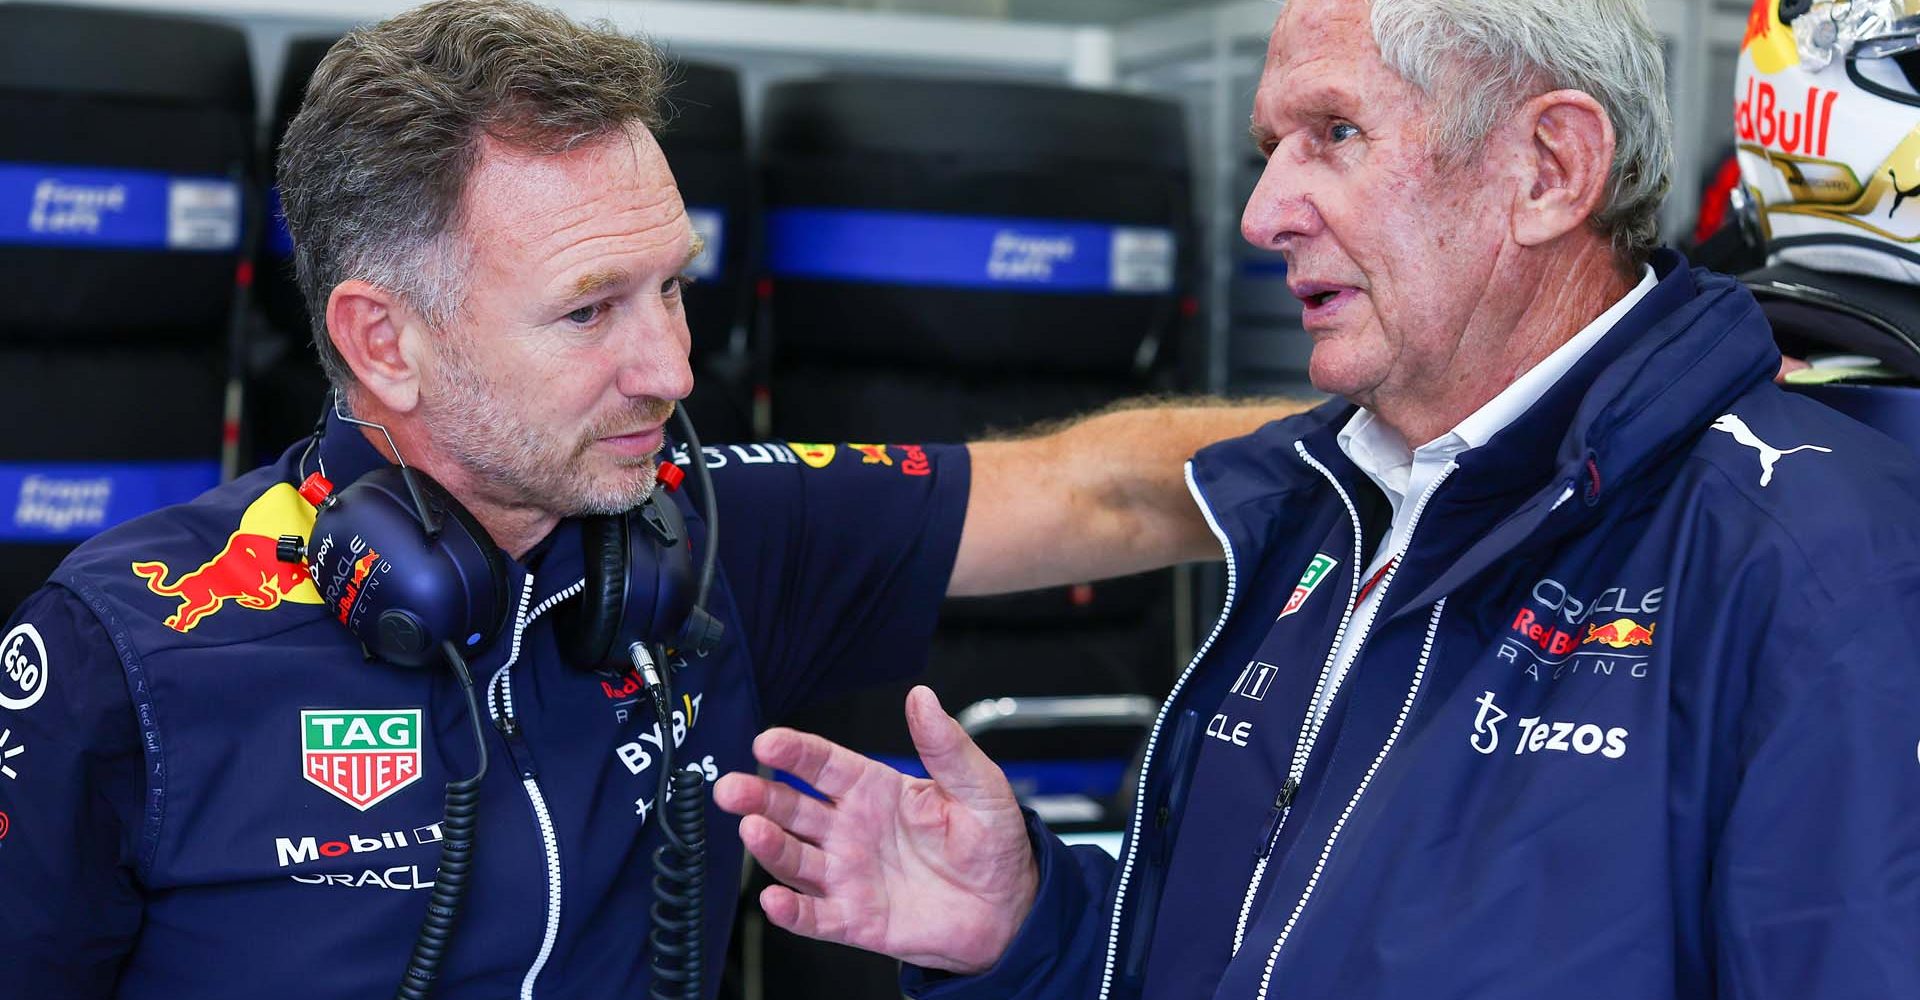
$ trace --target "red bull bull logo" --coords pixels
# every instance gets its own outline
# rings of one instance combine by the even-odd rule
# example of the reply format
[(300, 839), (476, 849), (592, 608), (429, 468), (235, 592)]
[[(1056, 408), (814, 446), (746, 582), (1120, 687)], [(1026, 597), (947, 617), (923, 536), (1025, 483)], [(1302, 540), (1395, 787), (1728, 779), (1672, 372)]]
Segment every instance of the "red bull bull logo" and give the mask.
[(894, 463), (884, 444), (869, 444), (851, 443), (847, 446), (862, 455), (862, 464), (878, 464), (891, 467)]
[(283, 601), (319, 605), (322, 600), (303, 566), (278, 561), (276, 540), (283, 535), (309, 536), (314, 520), (314, 509), (288, 484), (277, 484), (248, 506), (238, 527), (219, 554), (168, 583), (172, 570), (165, 562), (133, 562), (131, 569), (155, 595), (179, 599), (177, 608), (165, 621), (166, 626), (184, 634), (232, 601), (245, 608), (264, 612), (278, 607)]
[(1650, 623), (1644, 628), (1632, 619), (1621, 618), (1603, 625), (1589, 624), (1582, 645), (1598, 643), (1617, 649), (1624, 649), (1638, 645), (1652, 646), (1654, 624)]

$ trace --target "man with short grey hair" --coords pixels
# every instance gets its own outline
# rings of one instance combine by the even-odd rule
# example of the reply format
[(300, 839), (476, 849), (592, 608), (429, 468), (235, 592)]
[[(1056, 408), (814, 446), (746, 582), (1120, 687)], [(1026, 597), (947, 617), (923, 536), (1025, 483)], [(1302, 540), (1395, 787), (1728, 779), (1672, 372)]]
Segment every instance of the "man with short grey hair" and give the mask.
[(1242, 218), (1248, 241), (1284, 253), (1314, 341), (1312, 380), (1345, 400), (1202, 451), (1188, 467), (1193, 491), (1229, 560), (1227, 607), (1157, 718), (1118, 863), (1095, 848), (1067, 848), (1020, 810), (1005, 779), (923, 688), (908, 696), (907, 717), (930, 779), (909, 779), (808, 734), (776, 729), (759, 737), (755, 756), (815, 784), (825, 800), (734, 773), (715, 789), (749, 849), (780, 880), (760, 901), (777, 926), (905, 958), (913, 997), (1426, 1000), (1763, 1000), (1920, 995), (1920, 470), (1900, 445), (1771, 383), (1781, 357), (1743, 286), (1651, 247), (1669, 160), (1660, 55), (1639, 0), (1290, 0), (1279, 15), (1253, 111), (1254, 137), (1268, 164)]

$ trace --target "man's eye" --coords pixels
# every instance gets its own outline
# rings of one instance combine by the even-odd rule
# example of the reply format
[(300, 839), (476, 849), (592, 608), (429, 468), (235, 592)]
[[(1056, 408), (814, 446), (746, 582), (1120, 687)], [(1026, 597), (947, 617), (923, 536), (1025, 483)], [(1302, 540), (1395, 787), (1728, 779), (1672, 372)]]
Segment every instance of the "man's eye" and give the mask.
[(578, 325), (588, 325), (600, 316), (604, 308), (604, 304), (595, 304), (581, 307), (570, 312), (564, 317), (566, 321)]
[(693, 277), (685, 275), (677, 275), (662, 282), (660, 292), (663, 297), (675, 297), (682, 293), (696, 281)]
[(1342, 122), (1335, 122), (1327, 129), (1330, 140), (1337, 143), (1356, 137), (1360, 134), (1360, 130), (1350, 123)]

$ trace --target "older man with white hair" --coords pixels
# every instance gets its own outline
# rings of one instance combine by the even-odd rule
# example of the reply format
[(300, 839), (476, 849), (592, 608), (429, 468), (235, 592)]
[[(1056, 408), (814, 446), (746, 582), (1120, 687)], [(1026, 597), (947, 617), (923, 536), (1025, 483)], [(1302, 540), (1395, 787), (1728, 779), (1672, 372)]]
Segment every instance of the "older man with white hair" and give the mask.
[(806, 734), (776, 729), (756, 742), (758, 759), (811, 780), (825, 801), (736, 773), (716, 789), (750, 850), (783, 882), (760, 900), (776, 925), (906, 958), (915, 997), (1560, 999), (1920, 997), (1920, 480), (1910, 454), (1883, 437), (1771, 384), (1780, 357), (1753, 299), (1736, 283), (1652, 247), (1670, 154), (1661, 57), (1640, 0), (1293, 0), (1281, 12), (1254, 107), (1254, 136), (1268, 164), (1242, 220), (1247, 240), (1284, 253), (1314, 341), (1313, 381), (1345, 399), (1199, 453), (1188, 480), (1230, 563), (1227, 608), (1160, 711), (1118, 865), (1092, 848), (1069, 849), (1021, 814), (1004, 778), (922, 689), (909, 696), (908, 716), (931, 780), (911, 780)]

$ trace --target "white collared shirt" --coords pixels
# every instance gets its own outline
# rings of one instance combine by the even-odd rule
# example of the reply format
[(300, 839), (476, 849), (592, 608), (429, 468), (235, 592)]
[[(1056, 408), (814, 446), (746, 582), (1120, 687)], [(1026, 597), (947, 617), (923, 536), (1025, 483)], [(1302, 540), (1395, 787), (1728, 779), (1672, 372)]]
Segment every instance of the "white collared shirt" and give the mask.
[[(1657, 283), (1652, 267), (1644, 266), (1642, 280), (1622, 298), (1565, 343), (1442, 436), (1411, 451), (1401, 436), (1364, 408), (1357, 412), (1337, 436), (1338, 447), (1384, 492), (1392, 510), (1392, 528), (1359, 579), (1363, 588), (1406, 550), (1418, 502), (1463, 452), (1483, 445), (1528, 410), (1611, 330)], [(1316, 714), (1325, 712), (1372, 626), (1383, 589), (1376, 584), (1363, 595), (1340, 644), (1328, 683), (1315, 707)]]

